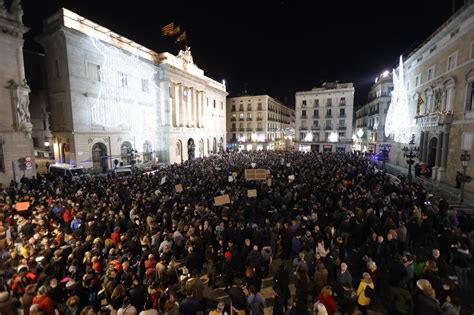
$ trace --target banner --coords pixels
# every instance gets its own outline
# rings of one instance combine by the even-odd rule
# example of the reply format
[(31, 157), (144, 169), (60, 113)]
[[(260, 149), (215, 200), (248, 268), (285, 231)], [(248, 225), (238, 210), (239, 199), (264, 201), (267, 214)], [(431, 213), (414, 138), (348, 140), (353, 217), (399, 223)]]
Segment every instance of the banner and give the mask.
[(225, 195), (214, 197), (214, 205), (217, 206), (228, 204), (230, 203), (230, 198), (228, 194)]
[(248, 197), (251, 198), (256, 198), (257, 196), (257, 190), (255, 189), (251, 189), (253, 190), (248, 190)]
[(16, 211), (25, 211), (29, 209), (30, 203), (31, 202), (17, 202), (16, 205)]

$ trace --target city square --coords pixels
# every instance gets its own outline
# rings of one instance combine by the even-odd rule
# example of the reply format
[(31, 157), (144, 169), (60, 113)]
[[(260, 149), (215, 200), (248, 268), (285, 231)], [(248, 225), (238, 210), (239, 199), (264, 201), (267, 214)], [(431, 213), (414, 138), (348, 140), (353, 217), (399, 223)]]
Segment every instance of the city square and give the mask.
[[(214, 23), (197, 18), (206, 5), (185, 12), (167, 4), (156, 16), (145, 12), (140, 23), (138, 7), (113, 8), (105, 1), (92, 10), (89, 5), (62, 1), (40, 4), (27, 1), (0, 1), (0, 78), (3, 83), (0, 96), (0, 315), (31, 314), (117, 314), (122, 315), (187, 314), (473, 314), (474, 170), (471, 159), (474, 137), (474, 3), (467, 1), (431, 8), (436, 19), (401, 39), (385, 30), (393, 45), (374, 59), (345, 69), (337, 60), (347, 57), (353, 63), (368, 56), (334, 48), (339, 41), (309, 29), (325, 50), (301, 67), (297, 55), (269, 47), (258, 53), (233, 48), (263, 42), (284, 44), (283, 34), (272, 35), (287, 28), (278, 21), (261, 21), (259, 13), (273, 10), (274, 16), (288, 17), (288, 23), (299, 20), (293, 14), (305, 7), (285, 1), (254, 7), (250, 4), (230, 5), (236, 18), (253, 8), (246, 24), (218, 21), (233, 40), (219, 42), (208, 29)], [(272, 30), (265, 39), (239, 34), (251, 24)], [(357, 41), (370, 35), (361, 22), (354, 32)], [(120, 20), (120, 14), (127, 12), (137, 29)], [(390, 18), (412, 18), (394, 9)], [(155, 29), (147, 34), (140, 31), (146, 23)], [(218, 45), (225, 46), (220, 56), (212, 55)], [(419, 40), (407, 46), (410, 36)]]

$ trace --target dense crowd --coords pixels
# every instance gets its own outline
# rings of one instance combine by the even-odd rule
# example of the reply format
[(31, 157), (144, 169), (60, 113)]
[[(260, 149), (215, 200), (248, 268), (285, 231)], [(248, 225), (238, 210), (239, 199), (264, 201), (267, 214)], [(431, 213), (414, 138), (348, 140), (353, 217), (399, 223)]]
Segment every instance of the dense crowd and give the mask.
[[(221, 314), (235, 310), (257, 315), (270, 305), (262, 293), (262, 280), (272, 276), (274, 296), (271, 304), (274, 314), (335, 314), (352, 314), (357, 308), (364, 314), (372, 308), (388, 314), (459, 314), (462, 293), (471, 288), (471, 253), (474, 243), (473, 222), (470, 216), (453, 208), (444, 200), (438, 201), (420, 186), (386, 173), (364, 157), (352, 154), (325, 154), (290, 152), (245, 152), (226, 154), (172, 165), (151, 174), (137, 174), (128, 177), (94, 176), (71, 182), (45, 175), (1, 189), (0, 204), (0, 314), (17, 314), (20, 309), (25, 315), (82, 314)], [(251, 168), (266, 169), (271, 180), (246, 181), (244, 171)], [(231, 303), (219, 303), (213, 289), (221, 286), (230, 297)], [(215, 205), (214, 197), (228, 194), (231, 204)], [(22, 201), (30, 201), (27, 211), (16, 211), (15, 204)], [(256, 188), (257, 197), (249, 197), (248, 192)], [(289, 292), (293, 284), (296, 292)]]

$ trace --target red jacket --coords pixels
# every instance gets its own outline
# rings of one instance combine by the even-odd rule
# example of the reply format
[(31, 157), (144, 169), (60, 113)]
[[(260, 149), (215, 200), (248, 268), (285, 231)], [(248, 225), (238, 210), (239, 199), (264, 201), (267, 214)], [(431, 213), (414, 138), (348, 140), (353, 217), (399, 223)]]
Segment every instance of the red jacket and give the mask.
[(325, 306), (328, 313), (328, 315), (333, 315), (335, 312), (337, 307), (334, 299), (332, 295), (325, 297), (321, 294), (320, 294), (318, 298), (319, 302)]
[(46, 295), (42, 295), (40, 296), (35, 296), (33, 299), (33, 304), (38, 304), (41, 311), (46, 315), (55, 315), (53, 303), (51, 299)]

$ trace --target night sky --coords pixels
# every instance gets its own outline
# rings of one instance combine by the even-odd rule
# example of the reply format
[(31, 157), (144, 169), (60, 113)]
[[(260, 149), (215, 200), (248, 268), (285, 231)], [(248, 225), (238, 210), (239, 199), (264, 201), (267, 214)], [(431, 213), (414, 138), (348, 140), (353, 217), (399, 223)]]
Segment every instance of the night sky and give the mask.
[[(229, 96), (238, 96), (246, 89), (249, 94), (266, 94), (284, 101), (287, 105), (294, 106), (294, 95), (296, 91), (308, 90), (326, 81), (354, 82), (356, 90), (356, 105), (363, 104), (376, 75), (397, 65), (399, 54), (407, 54), (446, 21), (452, 15), (452, 0), (406, 0), (314, 1), (267, 0), (193, 1), (160, 1), (58, 0), (23, 0), (25, 25), (33, 29), (26, 35), (28, 49), (38, 49), (30, 41), (41, 32), (42, 20), (62, 7), (69, 9), (130, 39), (157, 52), (168, 51), (176, 55), (179, 49), (172, 38), (162, 36), (160, 28), (172, 21), (186, 31), (188, 39), (186, 44), (192, 47), (194, 62), (210, 77), (218, 81), (226, 80)], [(462, 5), (462, 0), (455, 0), (457, 9)], [(151, 2), (158, 8), (150, 8)]]

